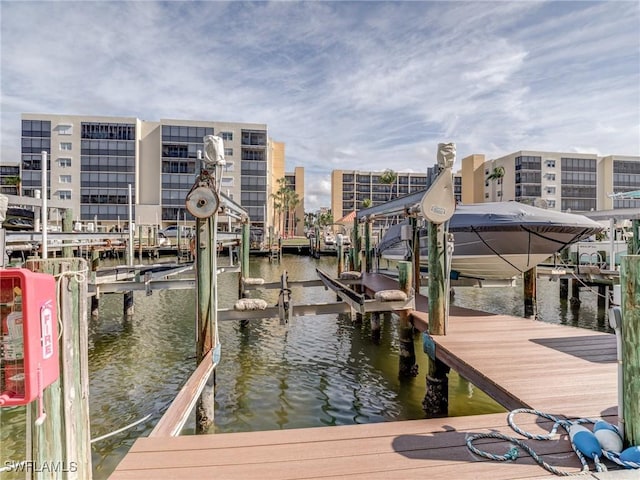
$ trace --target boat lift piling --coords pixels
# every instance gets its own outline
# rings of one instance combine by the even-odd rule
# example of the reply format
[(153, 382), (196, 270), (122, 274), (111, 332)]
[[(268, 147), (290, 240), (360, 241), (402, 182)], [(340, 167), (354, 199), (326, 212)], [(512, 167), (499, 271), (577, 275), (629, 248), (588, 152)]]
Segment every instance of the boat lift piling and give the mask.
[[(399, 345), (399, 378), (410, 378), (416, 376), (417, 372), (416, 358), (414, 346), (414, 329), (409, 317), (409, 311), (405, 309), (398, 311), (399, 321), (398, 329)], [(412, 263), (407, 261), (400, 261), (398, 264), (399, 278), (399, 289), (406, 294), (408, 298), (412, 297), (414, 293), (412, 285), (413, 278), (412, 269)]]
[(622, 343), (622, 385), (618, 387), (623, 390), (622, 395), (622, 417), (624, 421), (624, 433), (625, 446), (634, 445), (640, 445), (640, 391), (640, 381), (638, 381), (638, 374), (640, 370), (640, 255), (626, 255), (621, 258), (622, 327), (621, 331)]
[[(100, 252), (96, 249), (92, 247), (91, 268), (91, 277), (92, 283), (96, 284), (96, 273), (99, 268), (100, 264)], [(96, 295), (91, 296), (91, 305), (90, 312), (92, 318), (97, 319), (99, 315), (99, 295), (96, 291)]]
[(524, 318), (537, 318), (537, 312), (536, 289), (537, 271), (536, 266), (523, 273), (523, 283), (524, 305)]

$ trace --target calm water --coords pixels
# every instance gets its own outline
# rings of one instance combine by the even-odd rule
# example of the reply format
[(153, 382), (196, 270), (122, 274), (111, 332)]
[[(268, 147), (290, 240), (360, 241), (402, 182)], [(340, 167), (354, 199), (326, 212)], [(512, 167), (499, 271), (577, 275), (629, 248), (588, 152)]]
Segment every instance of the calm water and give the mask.
[[(236, 322), (221, 323), (222, 359), (217, 371), (215, 432), (233, 432), (364, 423), (423, 418), (421, 403), (425, 392), (426, 356), (422, 353), (420, 337), (415, 338), (420, 375), (402, 383), (397, 379), (398, 357), (395, 322), (383, 322), (381, 340), (376, 346), (371, 340), (368, 320), (358, 327), (342, 314), (312, 317), (297, 317), (284, 327), (277, 319), (253, 322), (248, 329), (241, 329)], [(151, 414), (150, 419), (134, 428), (93, 445), (94, 479), (106, 478), (137, 438), (148, 434), (195, 367), (194, 350), (195, 291), (157, 291), (148, 297), (142, 292), (135, 292), (135, 315), (132, 321), (122, 321), (122, 296), (104, 296), (101, 301), (99, 320), (90, 322), (90, 399), (92, 438), (98, 437)], [(596, 293), (583, 291), (580, 311), (558, 301), (558, 282), (538, 280), (539, 319), (545, 321), (608, 331), (604, 312), (597, 312)], [(522, 315), (521, 287), (495, 289), (457, 288), (454, 304), (499, 313)], [(336, 267), (335, 259), (327, 257), (317, 260), (300, 256), (285, 256), (281, 265), (271, 263), (265, 258), (252, 258), (250, 276), (276, 282), (285, 268), (291, 280), (315, 279), (315, 266), (333, 272)], [(451, 416), (497, 412), (504, 410), (481, 392), (452, 372), (449, 383)], [(24, 459), (24, 409), (1, 409), (0, 462)], [(293, 287), (294, 303), (335, 302), (335, 294), (320, 288)], [(236, 299), (237, 274), (225, 274), (220, 280), (220, 308), (229, 308)], [(277, 302), (277, 290), (259, 294), (272, 305)], [(193, 433), (193, 419), (183, 433)]]

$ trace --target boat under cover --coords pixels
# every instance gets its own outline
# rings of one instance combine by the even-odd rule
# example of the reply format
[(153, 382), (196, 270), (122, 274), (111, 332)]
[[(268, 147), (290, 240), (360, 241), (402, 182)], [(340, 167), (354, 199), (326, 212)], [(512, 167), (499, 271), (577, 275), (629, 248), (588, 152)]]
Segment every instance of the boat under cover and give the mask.
[[(544, 209), (511, 201), (462, 205), (458, 205), (448, 225), (448, 230), (454, 236), (454, 248), (451, 264), (452, 278), (467, 277), (478, 279), (510, 279), (534, 267), (569, 245), (587, 238), (603, 230), (601, 224), (582, 215), (567, 213)], [(401, 227), (409, 222), (405, 221), (393, 226), (386, 232), (378, 246), (378, 253), (384, 258), (400, 260), (410, 258), (409, 242), (401, 240)], [(420, 264), (428, 264), (427, 230), (423, 227), (420, 231)]]

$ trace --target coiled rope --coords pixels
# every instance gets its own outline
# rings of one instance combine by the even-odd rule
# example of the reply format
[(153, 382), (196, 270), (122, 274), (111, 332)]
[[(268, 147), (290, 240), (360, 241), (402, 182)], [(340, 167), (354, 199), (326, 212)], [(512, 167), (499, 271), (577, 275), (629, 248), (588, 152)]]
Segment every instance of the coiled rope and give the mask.
[[(517, 459), (519, 455), (518, 446), (530, 455), (537, 463), (548, 471), (560, 476), (570, 476), (589, 472), (589, 466), (585, 457), (576, 447), (572, 441), (571, 446), (581, 462), (582, 468), (580, 472), (571, 472), (559, 469), (547, 463), (527, 444), (519, 438), (500, 433), (492, 432), (469, 435), (466, 440), (467, 447), (475, 454), (496, 461), (512, 461)], [(509, 426), (516, 432), (529, 439), (538, 440), (550, 440), (558, 438), (557, 427), (562, 427), (568, 434), (570, 426), (585, 423), (595, 423), (593, 419), (584, 418), (573, 420), (560, 419), (551, 415), (535, 410), (522, 408), (511, 411), (507, 418)], [(550, 431), (546, 434), (534, 434), (524, 431), (515, 424), (514, 417), (520, 413), (527, 413), (542, 417), (554, 422)], [(512, 445), (505, 454), (499, 455), (481, 450), (473, 445), (474, 441), (483, 438), (493, 438), (507, 441)], [(603, 456), (617, 464), (627, 468), (640, 468), (637, 463), (621, 461), (617, 453), (603, 450)], [(596, 455), (593, 459), (597, 473), (607, 470), (605, 465), (600, 462), (600, 458)], [(616, 433), (619, 433), (615, 425)]]

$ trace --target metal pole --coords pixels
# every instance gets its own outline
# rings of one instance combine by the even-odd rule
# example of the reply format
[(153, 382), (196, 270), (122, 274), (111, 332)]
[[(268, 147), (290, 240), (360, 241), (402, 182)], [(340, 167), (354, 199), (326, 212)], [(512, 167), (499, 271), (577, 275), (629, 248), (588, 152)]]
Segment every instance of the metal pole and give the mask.
[(47, 187), (47, 173), (48, 169), (47, 152), (42, 150), (41, 171), (42, 195), (41, 219), (42, 239), (42, 258), (43, 260), (48, 258), (48, 240), (47, 238), (48, 222)]
[(611, 218), (609, 227), (610, 241), (609, 267), (610, 270), (615, 270), (615, 228), (616, 222), (614, 218)]
[(134, 265), (133, 255), (134, 256), (133, 222), (132, 203), (132, 188), (131, 184), (128, 184), (128, 224), (129, 228), (128, 243), (128, 253), (129, 267)]

